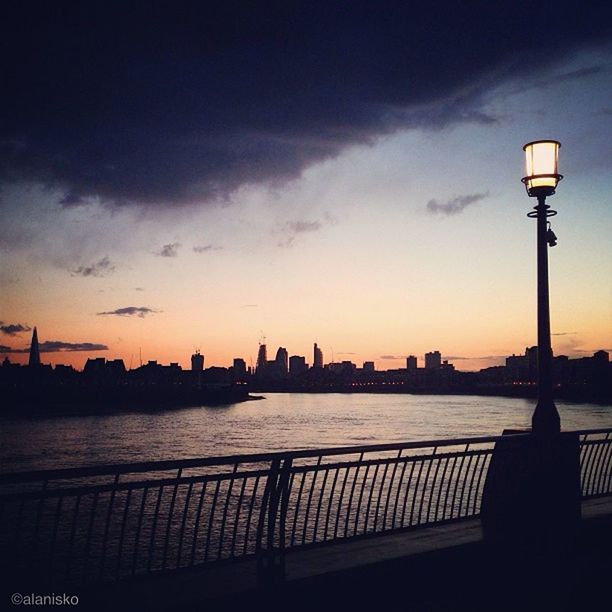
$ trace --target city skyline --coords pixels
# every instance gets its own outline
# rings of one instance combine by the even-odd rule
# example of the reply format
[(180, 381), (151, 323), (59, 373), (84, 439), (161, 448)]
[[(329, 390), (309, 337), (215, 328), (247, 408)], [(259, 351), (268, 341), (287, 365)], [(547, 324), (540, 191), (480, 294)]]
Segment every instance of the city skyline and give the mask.
[[(178, 8), (167, 8), (175, 19), (126, 10), (115, 20), (111, 8), (81, 30), (48, 7), (33, 19), (14, 6), (15, 18), (4, 21), (9, 63), (0, 137), (0, 350), (8, 353), (26, 346), (29, 328), (36, 327), (60, 352), (42, 353), (45, 360), (82, 366), (88, 354), (136, 362), (142, 356), (186, 365), (193, 350), (199, 347), (211, 363), (229, 364), (237, 354), (256, 361), (256, 344), (263, 331), (271, 345), (292, 347), (292, 354), (307, 354), (314, 339), (329, 356), (396, 365), (410, 352), (419, 355), (438, 346), (465, 370), (477, 370), (536, 343), (535, 224), (525, 216), (535, 203), (523, 191), (523, 144), (542, 137), (561, 140), (560, 172), (566, 176), (549, 203), (560, 212), (551, 222), (559, 243), (550, 252), (551, 326), (554, 353), (577, 357), (612, 348), (612, 211), (611, 207), (612, 49), (605, 19), (592, 7), (569, 3), (554, 11), (535, 5), (528, 24), (513, 4), (488, 11), (450, 8), (434, 15), (428, 7), (394, 7), (394, 21), (382, 10), (366, 17), (357, 5), (354, 14), (313, 6), (296, 26), (289, 16), (260, 9), (236, 15), (210, 15), (203, 6), (186, 21)], [(554, 18), (549, 32), (533, 26)], [(158, 54), (148, 53), (151, 31)]]
[[(244, 366), (254, 373), (272, 363), (282, 362), (286, 371), (291, 369), (290, 364), (292, 360), (297, 359), (299, 368), (315, 369), (347, 363), (366, 369), (372, 368), (377, 371), (418, 368), (425, 369), (439, 368), (441, 364), (455, 366), (454, 361), (459, 361), (457, 371), (475, 372), (488, 368), (507, 364), (507, 359), (522, 358), (522, 354), (513, 352), (507, 355), (467, 360), (463, 357), (448, 355), (432, 348), (421, 354), (409, 352), (402, 356), (383, 356), (379, 359), (357, 361), (354, 354), (340, 353), (335, 360), (336, 354), (327, 355), (315, 341), (311, 346), (310, 352), (302, 353), (290, 351), (285, 347), (279, 345), (274, 357), (268, 353), (268, 343), (259, 341), (256, 359), (242, 355), (236, 355), (227, 363), (211, 363), (198, 346), (194, 353), (183, 359), (167, 363), (171, 365), (177, 364), (184, 369), (200, 369), (204, 367), (235, 367), (237, 361), (243, 362)], [(39, 344), (37, 326), (31, 328), (18, 330), (20, 334), (32, 331), (32, 341), (26, 347), (4, 350), (0, 354), (13, 363), (21, 365), (67, 365), (83, 371), (87, 362), (96, 358), (89, 355), (93, 353), (109, 362), (122, 361), (128, 370), (134, 369), (148, 363), (165, 364), (154, 356), (143, 356), (139, 351), (137, 363), (131, 356), (129, 363), (120, 357), (101, 354), (106, 353), (107, 349), (97, 351), (86, 345), (64, 348), (58, 342), (44, 340)], [(64, 356), (82, 353), (82, 365), (64, 359), (45, 360), (46, 356), (57, 355)], [(481, 367), (463, 368), (462, 361), (480, 362)], [(584, 353), (573, 358), (590, 357), (599, 351), (611, 352), (605, 349), (597, 349), (591, 354)], [(537, 346), (525, 346), (525, 356)], [(201, 367), (195, 368), (194, 363), (201, 363)], [(394, 365), (389, 365), (388, 362), (402, 362)], [(569, 356), (560, 354), (555, 356)]]

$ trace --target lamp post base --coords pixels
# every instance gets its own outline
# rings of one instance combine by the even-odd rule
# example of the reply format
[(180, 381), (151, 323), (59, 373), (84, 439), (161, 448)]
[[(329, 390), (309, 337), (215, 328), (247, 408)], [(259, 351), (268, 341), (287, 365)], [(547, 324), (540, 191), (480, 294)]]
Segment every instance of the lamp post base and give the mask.
[(550, 398), (540, 398), (537, 403), (536, 407), (532, 416), (532, 433), (537, 436), (544, 435), (552, 435), (560, 433), (560, 417), (554, 401)]

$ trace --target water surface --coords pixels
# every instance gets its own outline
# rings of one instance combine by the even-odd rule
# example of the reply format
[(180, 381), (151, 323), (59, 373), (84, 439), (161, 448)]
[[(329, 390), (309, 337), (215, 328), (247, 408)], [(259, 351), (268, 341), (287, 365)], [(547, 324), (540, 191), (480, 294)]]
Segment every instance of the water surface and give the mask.
[[(292, 449), (380, 443), (484, 435), (498, 435), (506, 428), (529, 428), (535, 400), (497, 397), (467, 396), (355, 394), (280, 394), (266, 394), (266, 399), (221, 407), (198, 407), (146, 413), (140, 412), (81, 416), (21, 418), (7, 417), (0, 420), (0, 458), (3, 472), (85, 465), (196, 457)], [(561, 402), (556, 403), (561, 415), (563, 430), (612, 427), (612, 406)]]

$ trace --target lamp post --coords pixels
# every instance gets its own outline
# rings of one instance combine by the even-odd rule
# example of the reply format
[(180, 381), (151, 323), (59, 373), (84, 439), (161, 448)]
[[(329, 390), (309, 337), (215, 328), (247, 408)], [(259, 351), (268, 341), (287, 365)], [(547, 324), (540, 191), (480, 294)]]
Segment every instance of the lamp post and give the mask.
[(552, 354), (550, 330), (548, 265), (547, 247), (556, 245), (556, 237), (548, 227), (548, 217), (558, 214), (546, 204), (546, 197), (554, 194), (557, 184), (563, 177), (558, 172), (558, 151), (561, 143), (553, 140), (541, 140), (527, 143), (523, 148), (526, 158), (526, 175), (522, 180), (529, 196), (537, 198), (538, 205), (528, 213), (528, 217), (537, 219), (537, 275), (538, 297), (537, 301), (538, 325), (538, 401), (532, 417), (532, 432), (537, 435), (551, 435), (560, 432), (560, 418), (553, 399), (552, 386)]

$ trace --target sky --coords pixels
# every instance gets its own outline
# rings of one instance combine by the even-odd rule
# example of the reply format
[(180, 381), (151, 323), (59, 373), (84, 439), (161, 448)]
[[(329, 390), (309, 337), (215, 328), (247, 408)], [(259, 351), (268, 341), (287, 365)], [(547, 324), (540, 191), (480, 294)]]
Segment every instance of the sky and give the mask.
[(189, 366), (191, 354), (198, 348), (209, 365), (227, 366), (238, 356), (253, 364), (263, 338), (272, 357), (279, 345), (311, 362), (314, 341), (323, 349), (325, 361), (375, 361), (378, 369), (405, 367), (405, 357), (437, 349), (461, 371), (492, 366), (536, 343), (535, 222), (525, 215), (536, 203), (525, 194), (523, 144), (546, 137), (561, 141), (559, 165), (564, 178), (548, 203), (560, 213), (551, 220), (559, 244), (549, 251), (553, 352), (579, 358), (612, 347), (612, 8), (606, 3), (469, 2), (239, 2), (22, 2), (0, 9), (4, 93), (0, 102), (0, 351), (12, 361), (25, 363), (33, 327), (37, 326), (43, 362), (71, 364), (80, 369), (88, 357), (122, 358), (130, 368), (150, 359)]

